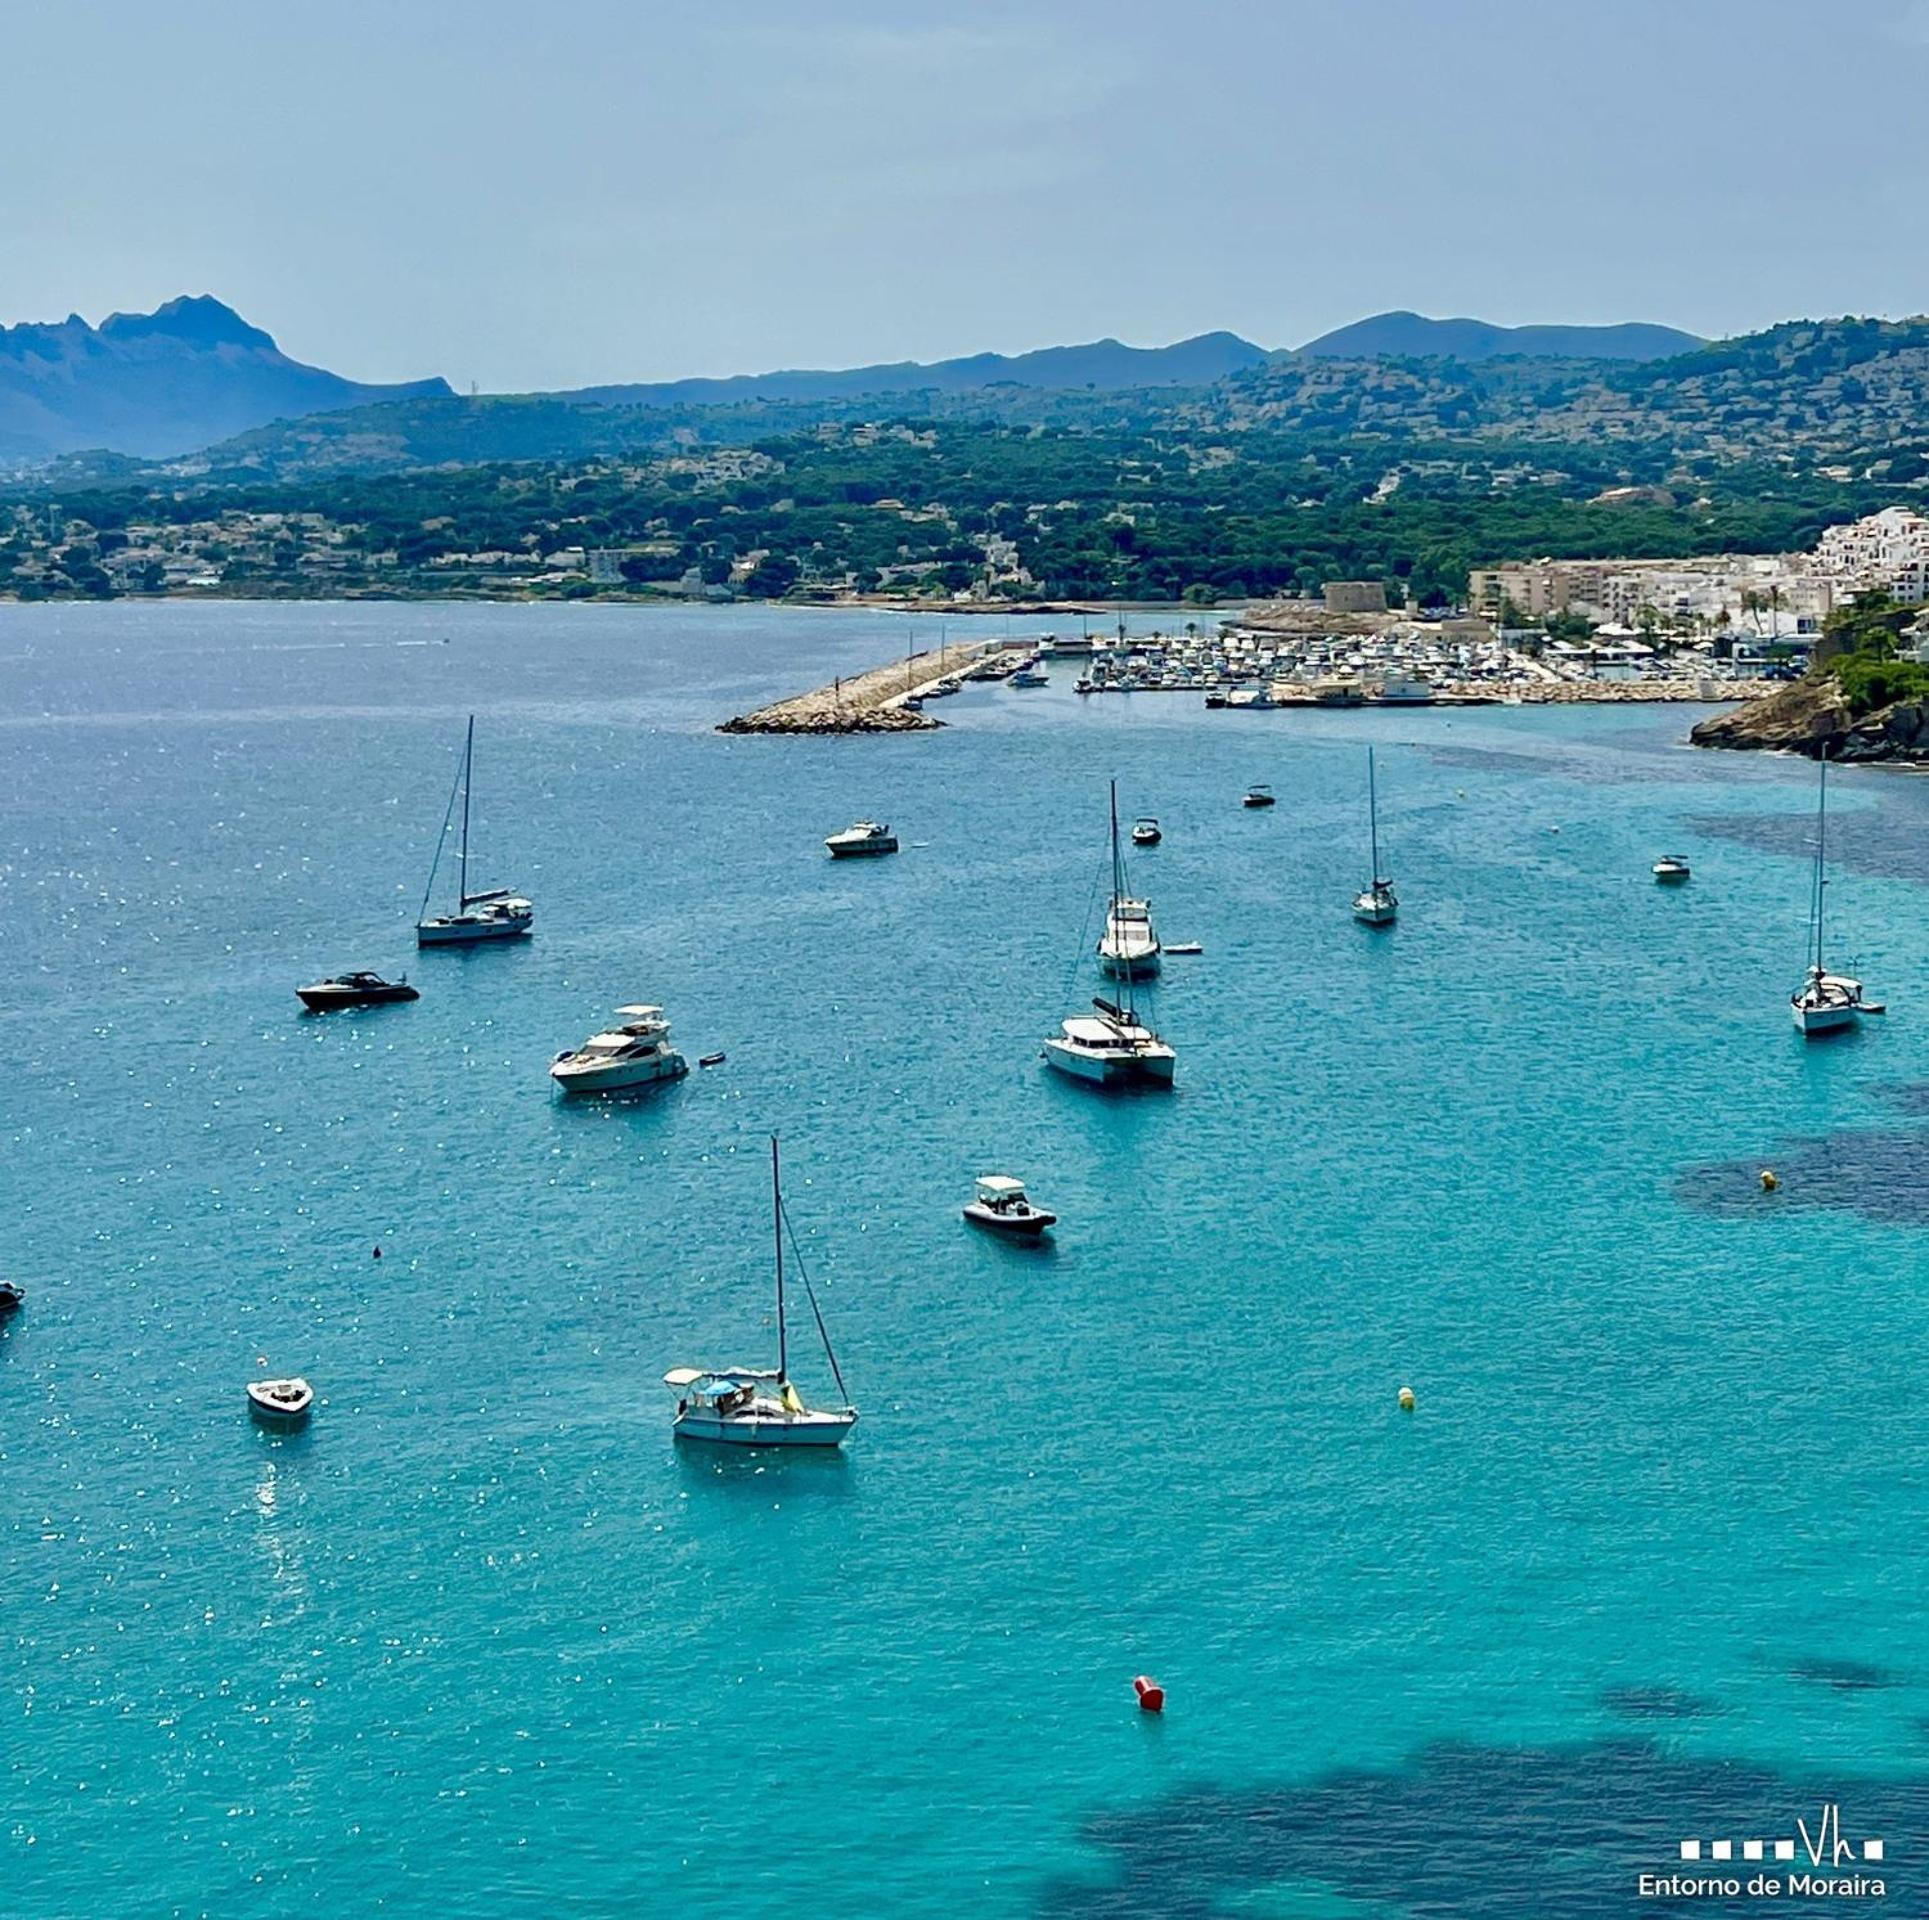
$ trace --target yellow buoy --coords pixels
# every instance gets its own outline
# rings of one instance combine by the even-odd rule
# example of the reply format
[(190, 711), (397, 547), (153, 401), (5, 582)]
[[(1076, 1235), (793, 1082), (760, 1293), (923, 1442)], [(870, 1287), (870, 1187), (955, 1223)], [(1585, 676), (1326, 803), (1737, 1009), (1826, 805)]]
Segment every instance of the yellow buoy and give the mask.
[(1771, 1192), (1776, 1190), (1779, 1186), (1779, 1179), (1775, 1172), (1769, 1169), (1763, 1169), (1760, 1175), (1760, 1182), (1763, 1190)]
[(1398, 1403), (1401, 1409), (1410, 1412), (1414, 1410), (1416, 1403), (1415, 1396), (1412, 1389), (1405, 1385), (1399, 1390)]

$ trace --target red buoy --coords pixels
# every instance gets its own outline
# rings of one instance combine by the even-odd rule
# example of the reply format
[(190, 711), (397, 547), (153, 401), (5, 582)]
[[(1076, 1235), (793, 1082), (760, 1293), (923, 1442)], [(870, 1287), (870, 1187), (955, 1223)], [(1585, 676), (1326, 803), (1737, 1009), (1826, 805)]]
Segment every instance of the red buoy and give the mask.
[(1165, 1702), (1165, 1690), (1148, 1676), (1141, 1675), (1134, 1678), (1133, 1685), (1141, 1710), (1150, 1713), (1162, 1713)]

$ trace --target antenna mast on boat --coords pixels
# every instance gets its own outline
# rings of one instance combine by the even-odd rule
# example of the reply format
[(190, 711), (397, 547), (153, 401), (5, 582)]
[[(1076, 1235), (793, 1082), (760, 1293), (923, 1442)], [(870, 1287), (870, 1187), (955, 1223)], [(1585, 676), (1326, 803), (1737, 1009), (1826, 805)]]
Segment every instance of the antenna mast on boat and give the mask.
[(771, 1135), (771, 1161), (773, 1192), (773, 1218), (776, 1259), (775, 1269), (779, 1352), (778, 1380), (781, 1384), (787, 1382), (787, 1346), (785, 1316), (783, 1237), (784, 1229), (780, 1180), (778, 1135)]
[(465, 911), (471, 902), (467, 892), (467, 871), (469, 847), (470, 801), (473, 752), (474, 718), (472, 713), (468, 720), (462, 780), (462, 825), (460, 857), (459, 910)]

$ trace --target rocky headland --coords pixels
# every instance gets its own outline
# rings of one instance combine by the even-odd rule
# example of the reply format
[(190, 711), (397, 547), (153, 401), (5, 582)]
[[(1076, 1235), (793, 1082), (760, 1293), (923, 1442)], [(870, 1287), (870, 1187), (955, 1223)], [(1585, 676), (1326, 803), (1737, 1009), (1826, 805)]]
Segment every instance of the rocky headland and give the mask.
[(1855, 716), (1840, 685), (1831, 676), (1793, 682), (1693, 726), (1689, 740), (1702, 747), (1785, 751), (1847, 763), (1906, 762), (1929, 763), (1929, 705), (1916, 700), (1894, 702)]

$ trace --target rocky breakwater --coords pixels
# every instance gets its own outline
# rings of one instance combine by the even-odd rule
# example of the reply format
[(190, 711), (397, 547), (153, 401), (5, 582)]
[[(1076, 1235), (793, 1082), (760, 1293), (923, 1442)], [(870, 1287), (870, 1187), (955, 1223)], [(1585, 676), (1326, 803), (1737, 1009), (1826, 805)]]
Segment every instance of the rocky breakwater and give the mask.
[(1697, 724), (1690, 732), (1691, 743), (1703, 747), (1786, 751), (1848, 763), (1903, 762), (1929, 763), (1929, 706), (1917, 701), (1898, 701), (1856, 716), (1835, 679), (1825, 677), (1793, 683)]
[(995, 644), (952, 646), (939, 653), (926, 653), (899, 660), (727, 720), (717, 728), (723, 733), (839, 735), (934, 730), (943, 723), (905, 702), (968, 670), (986, 652), (999, 650)]

